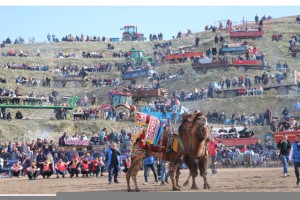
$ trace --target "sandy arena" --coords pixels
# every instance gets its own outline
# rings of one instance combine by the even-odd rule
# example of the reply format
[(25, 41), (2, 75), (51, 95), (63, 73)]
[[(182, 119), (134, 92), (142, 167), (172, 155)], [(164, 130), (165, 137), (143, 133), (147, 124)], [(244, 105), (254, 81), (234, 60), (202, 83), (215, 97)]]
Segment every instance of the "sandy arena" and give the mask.
[[(209, 170), (208, 180), (213, 189), (204, 191), (218, 192), (300, 192), (300, 188), (296, 188), (296, 180), (293, 169), (294, 168), (289, 167), (290, 177), (282, 177), (282, 168), (246, 168), (224, 169), (219, 169), (217, 175), (212, 176), (211, 172)], [(56, 179), (56, 175), (54, 175), (47, 180), (39, 176), (37, 180), (30, 181), (24, 177), (18, 178), (0, 179), (0, 194), (54, 194), (58, 192), (65, 192), (110, 191), (122, 191), (126, 192), (126, 181), (124, 172), (119, 177), (119, 184), (108, 185), (107, 174), (105, 172), (105, 177), (97, 178), (93, 177), (87, 178), (80, 178), (82, 177), (70, 179), (68, 174), (63, 180), (62, 178)], [(149, 185), (143, 185), (144, 180), (142, 171), (140, 171), (138, 175), (138, 181), (141, 191), (171, 191), (171, 185), (161, 186), (154, 182), (154, 178), (152, 172), (150, 172)], [(205, 190), (202, 189), (203, 185), (202, 178), (198, 177), (197, 182), (199, 190), (191, 190), (190, 187), (184, 187), (181, 191), (190, 192), (194, 191), (201, 192)], [(188, 170), (182, 170), (182, 174), (180, 180), (180, 184), (182, 185), (188, 175)]]

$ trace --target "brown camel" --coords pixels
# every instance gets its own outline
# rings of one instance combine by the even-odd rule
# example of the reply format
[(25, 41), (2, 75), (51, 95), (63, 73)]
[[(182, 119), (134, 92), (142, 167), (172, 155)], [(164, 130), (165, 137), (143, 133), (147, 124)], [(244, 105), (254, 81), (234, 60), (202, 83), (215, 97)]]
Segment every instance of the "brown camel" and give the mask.
[[(148, 149), (143, 149), (143, 153), (137, 158), (133, 158), (133, 161), (126, 175), (127, 185), (127, 189), (130, 193), (131, 189), (130, 186), (130, 177), (132, 177), (135, 187), (135, 191), (140, 191), (138, 187), (136, 179), (138, 171), (142, 165), (144, 158), (150, 155), (161, 158), (165, 161), (170, 161), (170, 177), (172, 182), (173, 190), (180, 190), (180, 187), (178, 183), (179, 179), (180, 172), (179, 165), (183, 154), (189, 163), (188, 166), (190, 170), (194, 176), (193, 177), (197, 176), (197, 167), (194, 166), (191, 161), (195, 164), (194, 159), (202, 157), (207, 153), (204, 150), (205, 146), (205, 142), (210, 135), (209, 131), (205, 125), (206, 123), (206, 119), (204, 113), (199, 113), (197, 114), (187, 114), (183, 116), (183, 121), (179, 129), (179, 135), (177, 136), (179, 141), (179, 146), (177, 152), (173, 150), (161, 154), (152, 152)], [(202, 172), (204, 180), (204, 189), (210, 189), (209, 185), (207, 182), (206, 174)], [(169, 134), (169, 130), (165, 128), (163, 137)], [(139, 151), (138, 144), (138, 139), (134, 145), (133, 149), (137, 148)]]

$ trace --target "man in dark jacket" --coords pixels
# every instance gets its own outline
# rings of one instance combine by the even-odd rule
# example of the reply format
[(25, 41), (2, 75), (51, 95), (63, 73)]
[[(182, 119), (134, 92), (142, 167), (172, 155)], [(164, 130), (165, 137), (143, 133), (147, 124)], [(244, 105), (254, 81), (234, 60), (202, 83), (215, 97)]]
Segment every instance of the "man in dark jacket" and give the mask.
[(283, 135), (283, 136), (282, 140), (279, 141), (277, 145), (277, 147), (280, 151), (280, 158), (283, 164), (284, 170), (283, 172), (283, 176), (289, 176), (288, 173), (289, 153), (290, 155), (291, 144), (289, 140), (287, 140), (287, 135)]
[(121, 154), (118, 148), (117, 149), (117, 144), (114, 142), (112, 142), (111, 145), (107, 151), (106, 157), (107, 167), (109, 174), (108, 180), (110, 185), (112, 182), (112, 176), (114, 173), (114, 181), (115, 183), (119, 183), (117, 179), (118, 177), (118, 172), (120, 165), (120, 156)]
[(300, 135), (296, 135), (295, 140), (292, 145), (291, 148), (290, 152), (289, 159), (292, 164), (293, 161), (294, 165), (295, 173), (297, 181), (296, 180), (296, 185), (299, 187), (300, 178), (299, 177), (300, 158)]

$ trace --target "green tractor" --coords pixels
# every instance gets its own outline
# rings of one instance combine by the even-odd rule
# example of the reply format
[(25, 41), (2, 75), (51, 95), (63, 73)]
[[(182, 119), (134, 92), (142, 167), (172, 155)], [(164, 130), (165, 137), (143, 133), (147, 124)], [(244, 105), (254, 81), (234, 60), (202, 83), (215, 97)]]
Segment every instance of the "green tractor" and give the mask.
[(149, 62), (151, 65), (151, 66), (155, 66), (155, 60), (153, 58), (147, 57), (144, 56), (144, 51), (140, 50), (133, 50), (133, 49), (129, 51), (129, 58), (126, 59), (126, 63), (128, 63), (132, 66), (148, 66)]

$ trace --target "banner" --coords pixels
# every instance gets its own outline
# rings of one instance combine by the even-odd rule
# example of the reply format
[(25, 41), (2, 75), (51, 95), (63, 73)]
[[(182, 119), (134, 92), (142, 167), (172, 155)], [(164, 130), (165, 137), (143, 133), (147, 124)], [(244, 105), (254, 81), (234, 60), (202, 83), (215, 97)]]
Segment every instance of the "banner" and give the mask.
[(158, 118), (151, 116), (148, 127), (145, 139), (145, 141), (151, 143), (149, 144), (153, 144), (154, 142), (155, 135), (157, 134), (159, 128), (160, 122), (160, 120)]
[(138, 126), (145, 126), (146, 124), (147, 116), (148, 115), (140, 112), (136, 112), (134, 118), (135, 116), (135, 125)]

